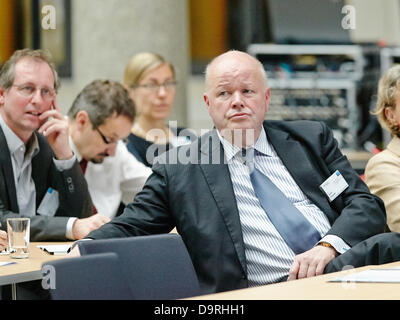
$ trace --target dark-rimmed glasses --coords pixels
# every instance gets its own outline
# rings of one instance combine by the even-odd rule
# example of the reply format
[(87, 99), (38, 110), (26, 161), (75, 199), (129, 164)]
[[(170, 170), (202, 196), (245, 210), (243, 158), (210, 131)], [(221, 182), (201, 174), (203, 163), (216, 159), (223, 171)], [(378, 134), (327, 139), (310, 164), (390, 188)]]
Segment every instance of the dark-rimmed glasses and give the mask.
[(110, 144), (117, 143), (118, 141), (118, 139), (110, 139), (106, 137), (105, 136), (100, 130), (98, 127), (94, 127), (94, 129), (98, 132), (102, 139), (105, 144)]
[(176, 81), (167, 81), (161, 84), (157, 83), (152, 83), (137, 85), (133, 85), (130, 87), (134, 89), (137, 88), (144, 88), (148, 90), (153, 93), (159, 92), (159, 91), (163, 86), (166, 91), (171, 91), (176, 87), (177, 83)]

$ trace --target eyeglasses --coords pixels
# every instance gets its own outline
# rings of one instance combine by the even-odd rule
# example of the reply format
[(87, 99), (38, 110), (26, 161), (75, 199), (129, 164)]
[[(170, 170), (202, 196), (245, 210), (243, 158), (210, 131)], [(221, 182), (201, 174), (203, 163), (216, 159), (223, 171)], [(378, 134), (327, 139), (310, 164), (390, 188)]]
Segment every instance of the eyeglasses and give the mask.
[(99, 129), (98, 127), (94, 127), (94, 129), (98, 132), (102, 139), (105, 144), (113, 144), (118, 142), (118, 139), (110, 139), (106, 137), (105, 136)]
[(176, 81), (167, 81), (161, 84), (156, 83), (152, 83), (137, 85), (132, 85), (131, 88), (144, 88), (148, 90), (153, 93), (159, 92), (160, 88), (163, 87), (167, 92), (171, 91), (176, 87), (177, 83)]
[(20, 85), (12, 85), (12, 86), (17, 88), (17, 92), (21, 95), (25, 97), (31, 97), (35, 94), (37, 90), (40, 90), (40, 93), (43, 100), (45, 100), (49, 101), (53, 99), (55, 94), (55, 90), (54, 89), (45, 87), (41, 88), (37, 88), (33, 85), (29, 84), (24, 84)]

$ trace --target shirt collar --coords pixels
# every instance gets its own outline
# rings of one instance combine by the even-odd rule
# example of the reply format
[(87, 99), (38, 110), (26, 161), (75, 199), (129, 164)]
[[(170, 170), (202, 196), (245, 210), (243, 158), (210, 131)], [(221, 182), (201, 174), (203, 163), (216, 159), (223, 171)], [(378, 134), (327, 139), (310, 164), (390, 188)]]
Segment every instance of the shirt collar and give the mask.
[[(258, 138), (253, 146), (250, 146), (253, 148), (259, 153), (269, 156), (273, 156), (272, 146), (269, 144), (264, 128), (262, 127), (260, 134)], [(221, 136), (218, 130), (216, 130), (219, 138), (223, 146), (226, 159), (228, 161), (232, 160), (241, 149), (235, 145), (233, 145), (228, 141)]]
[(76, 156), (78, 162), (80, 162), (82, 159), (82, 157), (78, 150), (78, 149), (75, 145), (70, 135), (69, 137), (69, 143), (71, 148), (73, 152)]
[[(5, 136), (10, 153), (11, 154), (13, 154), (22, 148), (23, 151), (26, 152), (26, 147), (24, 143), (8, 126), (5, 122), (1, 115), (0, 116), (0, 125), (2, 129)], [(29, 148), (28, 153), (31, 153), (33, 158), (39, 151), (40, 150), (38, 140), (35, 132), (34, 132), (28, 144)]]

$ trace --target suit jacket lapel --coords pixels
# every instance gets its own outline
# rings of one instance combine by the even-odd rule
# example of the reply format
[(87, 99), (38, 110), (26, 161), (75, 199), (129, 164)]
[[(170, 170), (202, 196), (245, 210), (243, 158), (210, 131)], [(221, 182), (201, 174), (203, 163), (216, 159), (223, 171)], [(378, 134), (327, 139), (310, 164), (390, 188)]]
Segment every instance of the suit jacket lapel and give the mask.
[(0, 155), (0, 159), (1, 173), (4, 178), (4, 184), (7, 190), (1, 190), (1, 192), (5, 192), (8, 196), (10, 208), (8, 209), (14, 212), (19, 212), (18, 204), (17, 202), (15, 182), (13, 174), (13, 169), (11, 159), (11, 157), (6, 139), (2, 129), (0, 128), (0, 146), (1, 150)]
[(273, 128), (265, 127), (268, 140), (273, 146), (275, 150), (289, 172), (300, 188), (308, 197), (308, 198), (324, 212), (329, 212), (331, 209), (329, 203), (319, 187), (324, 181), (322, 175), (317, 174), (317, 171), (310, 160), (305, 150), (298, 141), (292, 140), (287, 132)]
[(208, 183), (210, 189), (214, 197), (217, 206), (221, 214), (229, 232), (243, 270), (247, 273), (246, 259), (241, 226), (236, 200), (234, 193), (229, 171), (224, 155), (223, 148), (215, 129), (212, 132), (201, 137), (200, 162), (200, 166)]
[(36, 191), (36, 206), (38, 209), (43, 196), (46, 192), (48, 187), (47, 176), (49, 170), (48, 163), (48, 159), (52, 159), (52, 155), (47, 153), (46, 150), (44, 140), (45, 138), (39, 134), (35, 133), (38, 141), (39, 149), (39, 153), (32, 158), (32, 178), (34, 182)]

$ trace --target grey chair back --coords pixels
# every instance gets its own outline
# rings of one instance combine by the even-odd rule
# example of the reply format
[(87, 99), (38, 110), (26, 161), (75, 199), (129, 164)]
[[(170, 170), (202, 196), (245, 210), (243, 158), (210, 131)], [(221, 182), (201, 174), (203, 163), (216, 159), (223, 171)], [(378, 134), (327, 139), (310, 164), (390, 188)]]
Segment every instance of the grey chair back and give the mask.
[(123, 272), (131, 287), (133, 293), (134, 299), (145, 300), (163, 300), (183, 298), (193, 296), (200, 295), (199, 283), (192, 262), (185, 245), (180, 235), (175, 234), (164, 234), (160, 235), (154, 235), (112, 239), (106, 239), (86, 241), (82, 241), (78, 244), (82, 256), (106, 252), (112, 252), (117, 254), (120, 261)]
[(47, 266), (46, 270), (49, 272), (54, 272), (54, 274), (48, 276), (48, 280), (53, 282), (48, 284), (51, 299), (56, 300), (124, 300), (133, 298), (132, 292), (125, 278), (121, 269), (119, 259), (117, 254), (108, 252), (109, 253), (96, 254), (72, 258), (67, 258), (44, 263), (43, 267)]

